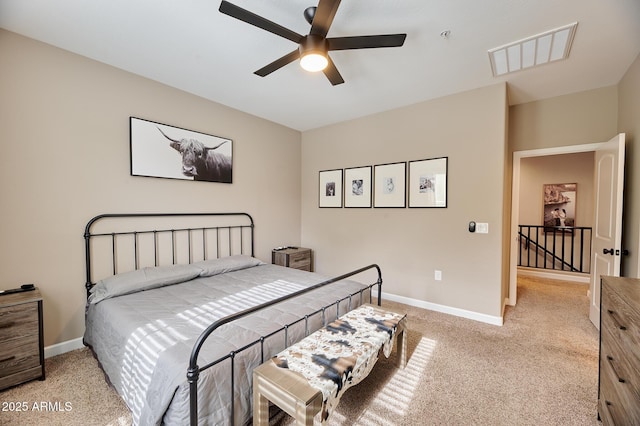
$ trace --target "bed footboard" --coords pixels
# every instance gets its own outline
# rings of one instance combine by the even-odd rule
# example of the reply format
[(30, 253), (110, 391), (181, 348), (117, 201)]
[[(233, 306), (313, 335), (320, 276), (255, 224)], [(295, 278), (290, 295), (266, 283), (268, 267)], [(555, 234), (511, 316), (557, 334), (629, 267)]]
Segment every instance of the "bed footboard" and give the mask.
[[(264, 362), (264, 349), (263, 345), (264, 339), (284, 330), (286, 343), (287, 339), (287, 329), (294, 324), (305, 321), (305, 329), (308, 333), (307, 321), (310, 316), (322, 313), (323, 325), (326, 325), (325, 311), (334, 305), (336, 306), (336, 317), (340, 316), (340, 302), (349, 299), (349, 311), (351, 307), (351, 300), (353, 296), (359, 296), (360, 304), (364, 303), (364, 292), (368, 291), (369, 303), (372, 303), (372, 289), (377, 285), (377, 305), (381, 306), (381, 297), (382, 275), (379, 265), (373, 264), (336, 277), (332, 278), (301, 290), (264, 303), (220, 319), (210, 325), (198, 338), (191, 353), (187, 377), (189, 384), (190, 410), (190, 424), (194, 426), (198, 425), (198, 393), (197, 384), (201, 372), (229, 358), (234, 359), (236, 353), (256, 345), (261, 345), (261, 363)], [(198, 357), (203, 345), (208, 337), (217, 329), (223, 325), (284, 301), (314, 290), (348, 278), (371, 269), (376, 269), (378, 277), (376, 282), (367, 286), (359, 291), (326, 306), (276, 330), (266, 336), (262, 336), (253, 342), (225, 356), (202, 367), (198, 367)], [(233, 368), (231, 368), (231, 404), (230, 425), (234, 425), (234, 400), (233, 396), (234, 382)]]

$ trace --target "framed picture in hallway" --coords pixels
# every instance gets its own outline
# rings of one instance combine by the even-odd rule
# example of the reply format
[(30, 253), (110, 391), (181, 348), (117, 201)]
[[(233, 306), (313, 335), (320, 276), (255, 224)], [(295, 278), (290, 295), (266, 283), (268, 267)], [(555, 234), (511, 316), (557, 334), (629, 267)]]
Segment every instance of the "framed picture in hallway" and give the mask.
[(559, 230), (562, 232), (572, 232), (572, 228), (575, 226), (577, 193), (577, 183), (562, 183), (558, 184), (543, 184), (543, 224), (545, 232), (553, 232)]

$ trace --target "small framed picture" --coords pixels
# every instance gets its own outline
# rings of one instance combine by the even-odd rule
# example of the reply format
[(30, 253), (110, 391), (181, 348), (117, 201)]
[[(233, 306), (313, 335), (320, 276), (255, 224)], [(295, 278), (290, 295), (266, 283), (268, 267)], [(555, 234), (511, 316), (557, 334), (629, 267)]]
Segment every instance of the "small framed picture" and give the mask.
[(319, 207), (324, 208), (342, 208), (343, 178), (343, 169), (337, 169), (335, 170), (327, 170), (319, 172)]
[(406, 162), (377, 165), (374, 166), (374, 207), (379, 208), (383, 207), (388, 208), (402, 208), (406, 207)]
[(409, 208), (447, 208), (447, 203), (448, 157), (411, 161), (409, 163)]
[(371, 186), (372, 178), (372, 166), (366, 166), (364, 167), (348, 168), (344, 170), (344, 179), (345, 185), (344, 206), (347, 208), (370, 208), (372, 204), (371, 200), (372, 194)]

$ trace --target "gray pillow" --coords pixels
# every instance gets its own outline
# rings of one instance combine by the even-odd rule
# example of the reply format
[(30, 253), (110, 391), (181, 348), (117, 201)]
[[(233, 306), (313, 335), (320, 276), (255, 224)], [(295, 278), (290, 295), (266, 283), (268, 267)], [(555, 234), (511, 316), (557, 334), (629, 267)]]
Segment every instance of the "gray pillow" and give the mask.
[(94, 304), (102, 300), (122, 295), (178, 283), (188, 281), (199, 276), (203, 269), (193, 265), (166, 265), (168, 266), (149, 267), (115, 275), (99, 281), (91, 290), (91, 294), (89, 298), (89, 303)]
[(206, 277), (256, 266), (265, 264), (260, 260), (247, 255), (235, 255), (233, 256), (224, 257), (216, 259), (211, 259), (193, 263), (193, 266), (199, 267), (202, 271), (200, 274), (201, 277)]

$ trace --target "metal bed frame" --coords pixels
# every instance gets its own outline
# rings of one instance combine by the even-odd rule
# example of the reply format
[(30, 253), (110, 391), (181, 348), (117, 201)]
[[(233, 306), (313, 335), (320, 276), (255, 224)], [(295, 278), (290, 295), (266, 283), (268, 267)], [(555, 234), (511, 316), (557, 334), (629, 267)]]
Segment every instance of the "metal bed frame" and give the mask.
[[(373, 301), (372, 289), (377, 286), (377, 305), (381, 304), (381, 294), (382, 278), (380, 266), (372, 264), (306, 288), (219, 319), (207, 327), (196, 340), (192, 350), (186, 375), (190, 390), (190, 424), (194, 426), (198, 424), (197, 386), (200, 373), (226, 360), (230, 360), (231, 394), (229, 424), (234, 425), (235, 403), (234, 399), (235, 381), (235, 357), (240, 353), (260, 344), (261, 363), (265, 361), (264, 341), (284, 331), (284, 347), (290, 346), (288, 332), (289, 328), (304, 321), (305, 336), (310, 334), (309, 320), (320, 314), (323, 327), (328, 323), (327, 310), (335, 306), (335, 317), (332, 308), (331, 319), (340, 316), (340, 303), (348, 302), (347, 312), (352, 309), (352, 298), (357, 296), (361, 305), (368, 291), (368, 303)], [(86, 276), (85, 286), (88, 298), (93, 285), (92, 254), (92, 241), (99, 239), (110, 239), (111, 249), (111, 270), (114, 275), (119, 273), (119, 247), (124, 236), (129, 238), (124, 244), (131, 245), (134, 269), (140, 269), (140, 253), (139, 236), (148, 235), (153, 236), (154, 266), (160, 266), (159, 254), (160, 236), (165, 235), (170, 236), (171, 263), (175, 264), (182, 246), (177, 243), (177, 236), (186, 236), (187, 244), (188, 263), (214, 257), (208, 255), (215, 251), (207, 247), (207, 235), (211, 233), (215, 234), (216, 249), (215, 254), (216, 258), (234, 254), (249, 254), (254, 257), (254, 220), (248, 213), (134, 213), (130, 214), (104, 214), (96, 216), (87, 223), (84, 234), (85, 244)], [(377, 281), (355, 292), (279, 328), (242, 347), (237, 349), (202, 367), (198, 366), (198, 356), (207, 338), (220, 326), (286, 300), (359, 274), (369, 270), (377, 270)], [(204, 221), (224, 217), (238, 220), (238, 224), (231, 224), (162, 229), (124, 230), (92, 233), (92, 227), (101, 220), (169, 218), (168, 217), (187, 218), (201, 217)], [(197, 239), (195, 235), (201, 236), (202, 244), (201, 254), (204, 259), (194, 259), (195, 253), (193, 245)], [(239, 242), (239, 247), (234, 247), (233, 241)], [(224, 235), (228, 244), (224, 248)], [(231, 236), (235, 230), (236, 240)]]

